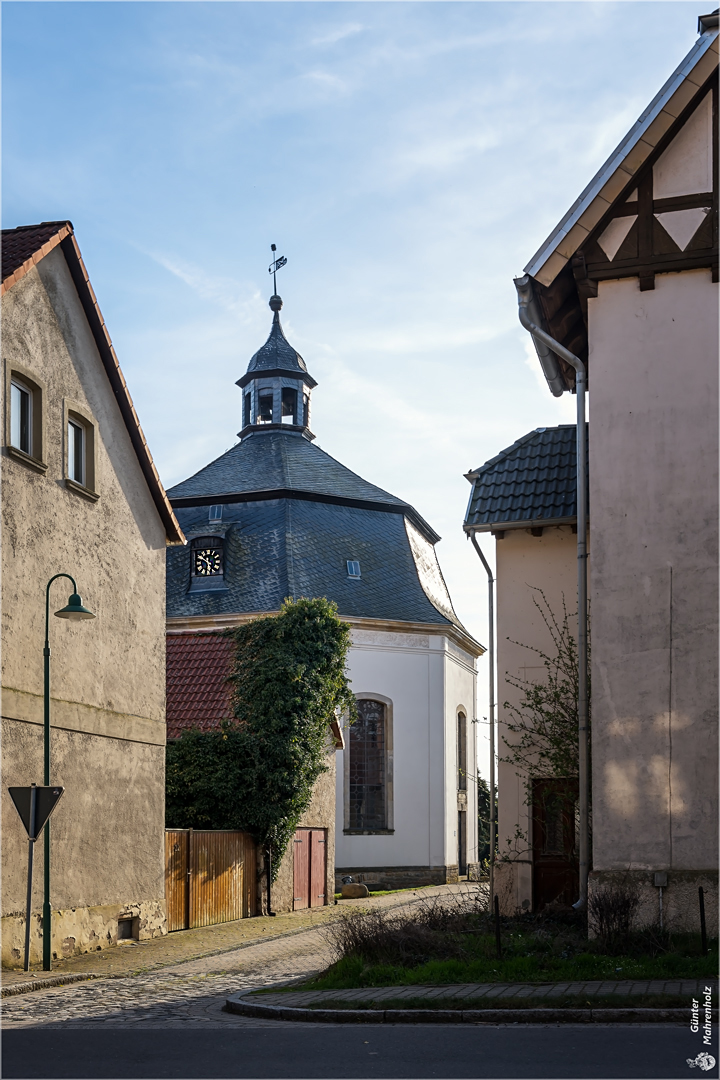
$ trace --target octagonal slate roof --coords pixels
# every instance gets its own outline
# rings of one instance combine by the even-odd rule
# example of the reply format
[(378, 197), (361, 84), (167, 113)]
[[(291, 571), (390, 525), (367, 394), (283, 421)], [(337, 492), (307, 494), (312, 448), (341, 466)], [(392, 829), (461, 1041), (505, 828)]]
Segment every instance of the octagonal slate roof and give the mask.
[(539, 428), (523, 437), (479, 468), (466, 474), (473, 486), (464, 523), (465, 531), (486, 531), (548, 523), (574, 523), (577, 515), (576, 500), (576, 425), (562, 425), (552, 428)]
[(292, 491), (405, 507), (403, 501), (361, 478), (298, 433), (275, 431), (254, 432), (217, 459), (186, 480), (167, 490), (172, 501), (211, 496), (221, 503), (223, 496), (248, 493)]

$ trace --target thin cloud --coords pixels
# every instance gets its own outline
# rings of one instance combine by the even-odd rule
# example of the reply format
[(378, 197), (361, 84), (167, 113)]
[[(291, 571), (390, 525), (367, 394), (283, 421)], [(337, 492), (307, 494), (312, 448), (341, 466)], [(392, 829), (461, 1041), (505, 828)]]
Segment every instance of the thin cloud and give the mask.
[(314, 39), (309, 43), (313, 46), (319, 47), (336, 44), (336, 43), (362, 31), (365, 28), (359, 23), (350, 23), (336, 29), (320, 37)]

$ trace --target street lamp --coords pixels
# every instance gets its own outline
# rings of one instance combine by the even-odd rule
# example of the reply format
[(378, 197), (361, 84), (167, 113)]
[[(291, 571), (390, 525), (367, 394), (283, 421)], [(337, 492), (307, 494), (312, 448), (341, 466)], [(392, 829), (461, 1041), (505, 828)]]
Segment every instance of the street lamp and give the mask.
[[(46, 589), (46, 606), (44, 660), (44, 785), (50, 786), (50, 663), (49, 630), (49, 597), (51, 584), (59, 578), (66, 578), (72, 582), (73, 592), (65, 607), (54, 613), (56, 617), (73, 621), (96, 618), (90, 610), (84, 607), (74, 579), (68, 574), (61, 573), (53, 576), (48, 583)], [(52, 970), (51, 947), (50, 867), (50, 821), (44, 826), (44, 892), (43, 915), (43, 970), (48, 971)]]

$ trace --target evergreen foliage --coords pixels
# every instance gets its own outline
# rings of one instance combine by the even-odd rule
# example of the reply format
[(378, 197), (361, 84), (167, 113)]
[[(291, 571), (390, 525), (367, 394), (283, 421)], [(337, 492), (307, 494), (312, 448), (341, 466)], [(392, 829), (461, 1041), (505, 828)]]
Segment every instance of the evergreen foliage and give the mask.
[(326, 760), (329, 744), (329, 722), (343, 711), (355, 716), (355, 702), (345, 671), (351, 628), (337, 618), (336, 606), (324, 598), (285, 601), (279, 615), (259, 618), (227, 633), (234, 638), (236, 649), (232, 674), (234, 719), (224, 723), (218, 732), (188, 731), (167, 748), (167, 823), (175, 828), (243, 829), (272, 852), (275, 872), (301, 817), (310, 804), (315, 782), (327, 769)]

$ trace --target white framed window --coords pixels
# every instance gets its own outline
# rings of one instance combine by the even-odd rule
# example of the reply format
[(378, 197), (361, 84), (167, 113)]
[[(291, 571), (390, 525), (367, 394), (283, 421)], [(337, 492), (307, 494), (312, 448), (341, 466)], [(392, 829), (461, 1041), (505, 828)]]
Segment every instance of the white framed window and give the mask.
[(11, 398), (10, 409), (11, 419), (10, 428), (11, 436), (10, 441), (12, 446), (31, 456), (33, 452), (33, 394), (28, 386), (13, 378), (11, 382)]
[(360, 562), (356, 560), (347, 560), (346, 564), (347, 566), (347, 574), (349, 578), (356, 579), (361, 578)]
[(81, 485), (86, 486), (86, 473), (87, 441), (85, 427), (75, 419), (70, 419), (68, 423), (67, 464), (68, 478)]

